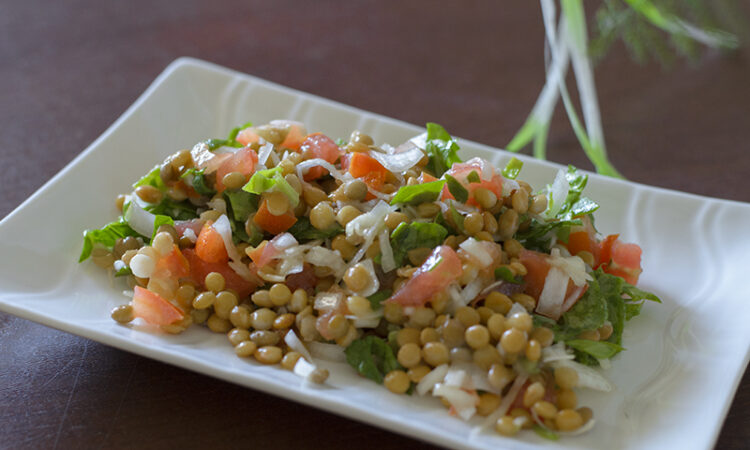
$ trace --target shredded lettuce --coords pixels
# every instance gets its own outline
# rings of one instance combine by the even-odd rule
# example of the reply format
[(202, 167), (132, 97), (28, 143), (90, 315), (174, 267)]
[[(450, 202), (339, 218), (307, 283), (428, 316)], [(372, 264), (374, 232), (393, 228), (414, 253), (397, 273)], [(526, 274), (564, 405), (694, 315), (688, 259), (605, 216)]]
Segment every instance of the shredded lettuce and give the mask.
[(166, 190), (166, 186), (161, 178), (160, 173), (160, 166), (156, 165), (152, 170), (142, 177), (135, 183), (133, 185), (134, 189), (141, 186), (148, 185), (152, 186), (162, 191)]
[(393, 250), (394, 261), (398, 267), (402, 267), (407, 256), (408, 251), (418, 248), (434, 248), (442, 244), (448, 234), (448, 230), (442, 226), (436, 223), (425, 223), (417, 222), (409, 223), (403, 222), (391, 234), (390, 239), (390, 243)]
[(403, 369), (398, 362), (392, 348), (385, 340), (372, 335), (363, 338), (355, 340), (347, 347), (345, 351), (347, 362), (362, 375), (382, 385), (385, 374), (395, 370)]
[(282, 174), (283, 171), (281, 167), (274, 167), (276, 168), (261, 170), (256, 172), (242, 189), (250, 193), (259, 194), (269, 191), (278, 191), (283, 193), (289, 200), (292, 206), (295, 207), (299, 204), (299, 195), (285, 179)]
[(136, 237), (140, 235), (132, 229), (122, 217), (117, 221), (113, 222), (106, 225), (100, 229), (88, 230), (84, 231), (83, 235), (84, 241), (82, 251), (79, 258), (79, 263), (90, 257), (94, 244), (100, 244), (111, 250), (118, 239), (130, 236)]
[(444, 174), (444, 178), (446, 179), (446, 183), (450, 192), (454, 197), (458, 201), (465, 204), (469, 197), (469, 193), (467, 189), (456, 179), (452, 176), (448, 174)]
[(446, 182), (444, 179), (410, 186), (402, 186), (396, 193), (390, 203), (391, 205), (402, 204), (418, 204), (426, 202), (431, 202), (437, 200)]
[(432, 173), (437, 177), (441, 177), (453, 164), (462, 162), (457, 153), (459, 147), (457, 143), (443, 127), (435, 123), (426, 123), (427, 134), (425, 151), (429, 158), (426, 170)]
[(506, 165), (504, 169), (502, 170), (502, 174), (505, 178), (510, 179), (516, 179), (520, 172), (523, 166), (523, 162), (513, 156), (510, 161)]
[(326, 230), (319, 230), (311, 225), (310, 221), (307, 217), (301, 216), (293, 226), (287, 231), (291, 234), (301, 243), (314, 240), (331, 238), (339, 234), (344, 233), (344, 229), (336, 223), (330, 228)]

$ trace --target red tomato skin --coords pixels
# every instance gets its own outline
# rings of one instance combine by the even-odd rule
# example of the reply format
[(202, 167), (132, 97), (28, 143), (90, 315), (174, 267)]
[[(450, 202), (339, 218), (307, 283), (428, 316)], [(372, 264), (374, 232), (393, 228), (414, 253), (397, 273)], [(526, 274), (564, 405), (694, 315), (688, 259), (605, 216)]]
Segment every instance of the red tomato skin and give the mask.
[(218, 193), (222, 193), (226, 189), (223, 183), (223, 177), (229, 173), (234, 172), (239, 172), (247, 176), (253, 174), (258, 161), (258, 156), (256, 152), (249, 147), (244, 147), (236, 152), (236, 153), (221, 164), (217, 170), (216, 179), (216, 188)]
[[(319, 158), (333, 164), (338, 160), (341, 155), (341, 151), (334, 141), (330, 138), (321, 133), (314, 133), (307, 136), (299, 148), (302, 153), (304, 160), (314, 159)], [(321, 166), (315, 167), (311, 167), (303, 177), (305, 181), (311, 181), (319, 178), (329, 172)]]
[(134, 296), (132, 302), (132, 306), (134, 315), (153, 325), (169, 325), (183, 319), (185, 314), (178, 308), (157, 294), (139, 286), (135, 286), (134, 291)]
[[(470, 195), (466, 204), (474, 206), (479, 206), (478, 202), (474, 199), (474, 191), (479, 188), (484, 188), (489, 190), (495, 194), (499, 200), (503, 198), (502, 189), (503, 177), (492, 170), (492, 174), (489, 180), (485, 180), (482, 168), (482, 164), (479, 158), (473, 158), (465, 163), (454, 163), (446, 173), (452, 176), (464, 186), (469, 191)], [(470, 183), (468, 180), (468, 176), (474, 170), (480, 177), (480, 182)], [(442, 199), (455, 199), (449, 191), (447, 184), (443, 190)], [(492, 167), (488, 163), (486, 167)]]
[(190, 277), (196, 284), (205, 290), (205, 276), (212, 272), (217, 272), (223, 275), (226, 283), (226, 288), (235, 291), (240, 299), (247, 297), (257, 288), (256, 284), (245, 280), (241, 277), (230, 267), (226, 261), (222, 263), (208, 263), (199, 258), (193, 249), (187, 248), (181, 251), (189, 263), (190, 269)]
[(398, 303), (404, 306), (422, 306), (436, 294), (442, 291), (452, 282), (459, 278), (462, 274), (462, 263), (456, 252), (448, 246), (443, 245), (436, 248), (424, 263), (414, 274), (388, 301)]
[(207, 263), (225, 263), (229, 258), (223, 239), (219, 233), (213, 227), (213, 221), (209, 221), (204, 224), (196, 241), (195, 248), (196, 254)]

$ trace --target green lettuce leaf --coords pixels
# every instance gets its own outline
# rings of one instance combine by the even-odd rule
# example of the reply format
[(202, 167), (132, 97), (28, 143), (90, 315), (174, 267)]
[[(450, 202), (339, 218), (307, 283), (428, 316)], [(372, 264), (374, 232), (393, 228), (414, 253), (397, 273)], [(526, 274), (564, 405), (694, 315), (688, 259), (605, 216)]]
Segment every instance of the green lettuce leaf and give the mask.
[(225, 190), (223, 194), (229, 210), (228, 212), (228, 216), (236, 221), (244, 223), (251, 214), (256, 212), (258, 208), (259, 196), (242, 190), (234, 191)]
[(508, 267), (497, 267), (494, 272), (496, 280), (502, 280), (514, 284), (522, 284), (523, 280), (522, 277), (514, 277), (511, 271)]
[(457, 143), (443, 127), (435, 123), (426, 123), (427, 130), (426, 145), (425, 151), (429, 158), (426, 170), (439, 178), (455, 163), (460, 163), (461, 161), (457, 154), (459, 147)]
[(418, 204), (426, 202), (431, 202), (437, 200), (446, 182), (444, 179), (410, 186), (402, 186), (396, 193), (390, 203), (391, 205), (402, 204)]
[(256, 172), (242, 189), (250, 193), (259, 194), (269, 191), (278, 191), (283, 193), (289, 200), (292, 206), (295, 207), (299, 204), (299, 195), (289, 183), (284, 178), (282, 174), (283, 171), (281, 167), (274, 167), (276, 168), (261, 170)]
[(586, 353), (599, 360), (609, 359), (624, 349), (624, 348), (617, 344), (605, 341), (595, 341), (583, 339), (566, 340), (565, 345), (570, 348)]
[(79, 263), (90, 257), (94, 244), (100, 244), (111, 250), (118, 239), (130, 236), (137, 237), (140, 235), (132, 229), (122, 217), (117, 221), (113, 222), (106, 225), (100, 229), (88, 230), (84, 231), (83, 235), (84, 241), (82, 251), (79, 258)]
[(141, 186), (147, 185), (152, 186), (162, 191), (166, 190), (166, 186), (161, 178), (160, 173), (160, 167), (161, 166), (157, 165), (148, 173), (142, 177), (135, 183), (133, 185), (134, 189)]
[(385, 340), (372, 335), (354, 341), (347, 347), (345, 351), (347, 362), (362, 375), (380, 384), (382, 384), (385, 375), (394, 370), (402, 369), (396, 358), (393, 350)]
[(418, 248), (435, 248), (443, 243), (448, 234), (448, 230), (442, 226), (435, 223), (424, 223), (418, 222), (410, 223), (402, 222), (391, 234), (390, 243), (393, 250), (394, 258), (397, 267), (403, 266), (405, 260), (407, 256), (408, 251)]
[(367, 297), (371, 305), (373, 311), (380, 309), (382, 306), (382, 302), (386, 300), (391, 297), (392, 291), (390, 290), (383, 290), (375, 293)]

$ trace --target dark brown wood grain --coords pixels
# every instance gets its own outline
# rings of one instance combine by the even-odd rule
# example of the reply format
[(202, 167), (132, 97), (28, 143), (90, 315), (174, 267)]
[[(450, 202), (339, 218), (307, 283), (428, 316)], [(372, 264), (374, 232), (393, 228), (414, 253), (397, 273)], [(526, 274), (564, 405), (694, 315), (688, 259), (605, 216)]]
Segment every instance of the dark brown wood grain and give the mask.
[[(182, 2), (63, 0), (0, 0), (0, 218), (8, 214), (106, 129), (174, 58), (187, 55), (201, 58), (286, 85), (412, 123), (439, 122), (456, 135), (495, 146), (504, 146), (523, 122), (544, 81), (540, 8), (535, 2), (456, 1), (242, 1)], [(0, 313), (0, 448), (168, 448), (181, 447), (330, 448), (421, 448), (425, 444), (353, 421), (117, 350), (94, 342)], [(669, 72), (654, 64), (638, 67), (619, 47), (596, 69), (605, 132), (614, 164), (632, 181), (732, 200), (750, 202), (750, 82), (750, 52), (746, 49), (728, 56), (710, 52), (695, 67), (680, 63)], [(750, 439), (750, 377), (743, 378), (718, 441), (718, 448), (746, 448)], [(557, 115), (551, 132), (549, 158), (590, 169), (563, 115)]]

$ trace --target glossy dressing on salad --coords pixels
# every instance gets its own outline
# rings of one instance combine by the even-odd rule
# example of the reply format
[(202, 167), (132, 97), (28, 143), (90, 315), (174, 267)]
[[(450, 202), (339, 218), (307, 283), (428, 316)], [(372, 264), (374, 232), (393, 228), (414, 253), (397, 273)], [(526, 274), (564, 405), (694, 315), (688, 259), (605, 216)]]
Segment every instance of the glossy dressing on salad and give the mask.
[(441, 126), (429, 122), (424, 133), (393, 148), (355, 130), (348, 140), (335, 140), (321, 133), (311, 133), (299, 122), (276, 121), (260, 126), (248, 124), (234, 128), (226, 139), (210, 139), (171, 155), (133, 185), (133, 191), (116, 199), (121, 216), (103, 228), (85, 231), (81, 261), (89, 259), (127, 281), (130, 301), (112, 310), (113, 319), (125, 325), (134, 320), (144, 321), (170, 333), (180, 333), (195, 325), (226, 334), (237, 356), (280, 366), (314, 382), (325, 383), (329, 373), (318, 365), (320, 360), (346, 361), (358, 372), (396, 394), (437, 397), (450, 414), (510, 437), (527, 428), (549, 439), (587, 431), (594, 423), (592, 410), (578, 404), (576, 390), (587, 388), (608, 391), (612, 386), (596, 369), (622, 350), (622, 332), (627, 321), (638, 315), (644, 302), (660, 299), (635, 287), (641, 272), (641, 248), (614, 235), (603, 237), (596, 232), (592, 215), (599, 205), (582, 195), (588, 178), (573, 167), (560, 171), (548, 186), (536, 190), (518, 178), (523, 163), (513, 157), (502, 170), (477, 157), (462, 162), (457, 142)]

